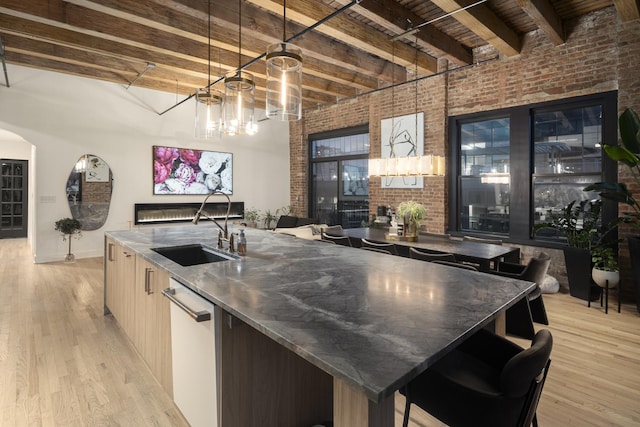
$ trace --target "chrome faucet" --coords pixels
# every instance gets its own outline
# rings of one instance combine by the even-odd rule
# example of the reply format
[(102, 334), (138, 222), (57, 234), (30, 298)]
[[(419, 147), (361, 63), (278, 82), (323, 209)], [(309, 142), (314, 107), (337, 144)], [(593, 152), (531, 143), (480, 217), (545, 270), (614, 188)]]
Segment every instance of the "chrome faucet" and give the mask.
[[(208, 194), (202, 203), (191, 222), (197, 225), (201, 217), (203, 216), (213, 221), (219, 229), (218, 234), (218, 249), (223, 249), (223, 241), (229, 242), (229, 252), (235, 252), (235, 244), (233, 234), (229, 235), (228, 228), (228, 220), (230, 213), (231, 205), (231, 201), (229, 197), (226, 193), (219, 191), (215, 191)], [(227, 209), (223, 228), (215, 218), (204, 213), (204, 208), (210, 196), (220, 194), (225, 196), (227, 200)]]

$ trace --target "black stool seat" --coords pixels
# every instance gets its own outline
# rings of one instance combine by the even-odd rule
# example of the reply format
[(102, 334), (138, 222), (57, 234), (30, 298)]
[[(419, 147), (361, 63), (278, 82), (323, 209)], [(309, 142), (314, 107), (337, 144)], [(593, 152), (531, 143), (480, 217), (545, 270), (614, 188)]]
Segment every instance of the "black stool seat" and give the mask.
[(406, 397), (405, 416), (403, 426), (407, 427), (411, 403), (415, 404), (451, 427), (468, 426), (519, 427), (537, 426), (536, 410), (549, 367), (552, 344), (552, 336), (548, 330), (541, 330), (535, 335), (530, 348), (524, 349), (510, 341), (485, 330), (480, 330), (400, 390)]

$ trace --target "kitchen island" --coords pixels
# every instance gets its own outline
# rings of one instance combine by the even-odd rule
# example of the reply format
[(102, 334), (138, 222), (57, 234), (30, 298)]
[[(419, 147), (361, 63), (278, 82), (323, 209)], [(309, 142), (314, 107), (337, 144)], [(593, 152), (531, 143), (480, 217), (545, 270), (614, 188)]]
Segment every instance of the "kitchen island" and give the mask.
[[(238, 324), (287, 352), (299, 357), (323, 375), (329, 375), (333, 384), (328, 396), (323, 391), (326, 387), (302, 381), (302, 386), (319, 401), (332, 398), (334, 426), (393, 426), (393, 393), (423, 371), (477, 330), (488, 325), (535, 286), (531, 283), (346, 247), (253, 229), (246, 229), (248, 255), (238, 260), (184, 267), (151, 250), (151, 248), (198, 243), (216, 247), (218, 229), (211, 225), (106, 232), (106, 236), (129, 249), (222, 309), (227, 317), (226, 329)], [(230, 345), (222, 349), (221, 363), (243, 363), (242, 345)], [(267, 394), (278, 394), (280, 385), (276, 378), (271, 384), (260, 384)], [(220, 394), (230, 402), (241, 399), (223, 385)], [(243, 401), (238, 403), (251, 410), (253, 402), (245, 400), (250, 393), (242, 396)], [(242, 371), (242, 367), (222, 366), (223, 378), (226, 368)], [(222, 418), (228, 404), (222, 402)], [(224, 352), (232, 350), (235, 354), (225, 357)], [(292, 394), (306, 393), (304, 388)]]

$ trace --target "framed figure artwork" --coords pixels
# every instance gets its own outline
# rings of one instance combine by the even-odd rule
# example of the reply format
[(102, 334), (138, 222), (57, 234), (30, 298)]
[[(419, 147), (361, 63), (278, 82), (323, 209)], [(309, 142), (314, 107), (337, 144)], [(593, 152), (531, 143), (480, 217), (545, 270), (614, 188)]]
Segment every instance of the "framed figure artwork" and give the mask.
[(108, 166), (100, 157), (89, 155), (87, 155), (86, 163), (85, 178), (85, 182), (109, 182), (109, 175), (110, 170)]
[[(420, 156), (424, 154), (424, 112), (401, 116), (381, 120), (381, 157), (384, 158)], [(423, 188), (423, 177), (382, 177), (381, 182), (381, 188)]]
[(232, 153), (198, 150), (161, 146), (153, 146), (153, 194), (157, 195), (174, 194), (203, 195), (218, 191), (230, 195), (233, 191), (233, 157)]

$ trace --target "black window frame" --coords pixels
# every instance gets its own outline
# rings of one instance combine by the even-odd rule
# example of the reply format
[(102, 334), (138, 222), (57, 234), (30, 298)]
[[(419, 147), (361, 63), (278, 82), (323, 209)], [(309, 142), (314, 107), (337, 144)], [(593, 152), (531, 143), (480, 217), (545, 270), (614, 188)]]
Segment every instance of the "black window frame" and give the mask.
[[(460, 229), (461, 222), (459, 212), (461, 201), (460, 187), (461, 155), (461, 146), (460, 126), (466, 123), (508, 117), (510, 121), (510, 171), (511, 175), (510, 200), (510, 223), (508, 235), (498, 234), (501, 238), (512, 243), (534, 246), (562, 247), (563, 243), (558, 239), (553, 240), (536, 238), (533, 234), (534, 217), (533, 213), (534, 199), (533, 189), (534, 171), (534, 152), (533, 117), (536, 112), (558, 109), (577, 108), (598, 103), (602, 105), (602, 145), (617, 145), (618, 138), (617, 127), (618, 112), (617, 107), (617, 90), (597, 94), (587, 95), (506, 108), (449, 117), (448, 131), (449, 137), (449, 156), (448, 165), (451, 172), (448, 178), (449, 193), (448, 232), (453, 235), (476, 234), (480, 236), (495, 236), (495, 233), (476, 230), (472, 232)], [(602, 151), (602, 167), (601, 176), (603, 181), (612, 182), (617, 181), (617, 164)], [(617, 203), (605, 199), (603, 206), (603, 221), (609, 222), (617, 217)]]
[[(314, 181), (313, 180), (313, 164), (332, 161), (337, 162), (340, 170), (337, 171), (339, 177), (338, 182), (342, 182), (342, 162), (350, 160), (370, 159), (370, 133), (369, 124), (364, 124), (345, 128), (337, 129), (311, 134), (308, 135), (308, 149), (309, 153), (308, 158), (308, 205), (307, 210), (310, 215), (314, 215), (313, 190)], [(319, 140), (358, 135), (361, 134), (369, 134), (369, 152), (358, 154), (315, 158), (313, 151), (313, 143)], [(338, 209), (340, 209), (341, 203), (346, 200), (339, 188), (338, 195)], [(368, 221), (370, 213), (370, 194), (366, 196), (366, 206), (368, 210), (366, 217)], [(336, 223), (341, 224), (341, 220)], [(360, 226), (360, 221), (357, 225)]]

